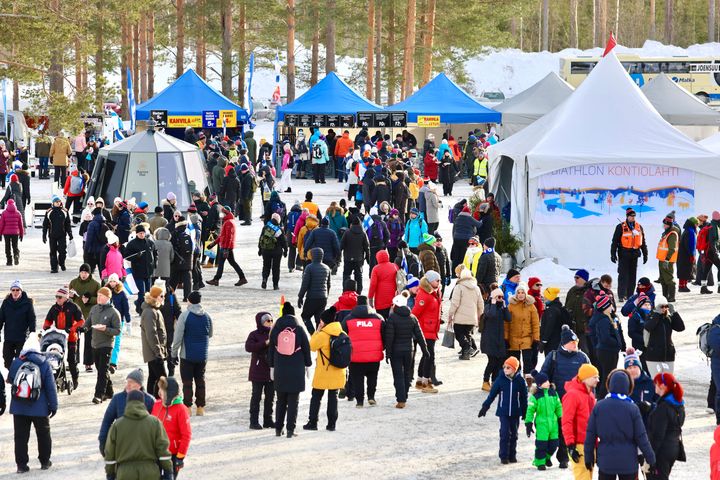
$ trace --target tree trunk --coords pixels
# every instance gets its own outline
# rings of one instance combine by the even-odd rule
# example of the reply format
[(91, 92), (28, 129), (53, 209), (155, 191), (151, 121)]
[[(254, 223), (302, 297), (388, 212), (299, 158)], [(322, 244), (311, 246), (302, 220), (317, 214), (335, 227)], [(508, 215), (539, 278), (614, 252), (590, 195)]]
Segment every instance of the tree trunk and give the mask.
[(387, 67), (387, 97), (388, 105), (392, 105), (397, 102), (395, 96), (396, 90), (397, 77), (396, 74), (396, 52), (395, 48), (396, 44), (395, 37), (395, 9), (394, 2), (390, 1), (388, 7), (388, 18), (387, 22), (388, 40), (386, 44), (388, 46), (386, 63)]
[[(95, 19), (96, 23), (95, 50), (95, 105), (98, 111), (102, 111), (104, 100), (104, 90), (105, 86), (104, 69), (104, 23), (102, 15), (100, 15)], [(102, 10), (101, 5), (98, 5), (98, 11)]]
[(715, 28), (716, 6), (716, 0), (708, 0), (708, 33), (707, 42), (714, 42), (715, 34)]
[[(54, 93), (58, 93), (62, 94), (64, 92), (63, 83), (63, 62), (62, 53), (63, 51), (61, 47), (57, 47), (52, 49), (50, 61), (50, 65), (47, 72), (48, 74), (49, 92)], [(50, 7), (55, 11), (59, 10), (59, 0), (50, 0)]]
[[(246, 72), (248, 63), (247, 59), (246, 32), (246, 0), (238, 0), (237, 4), (239, 8), (238, 19), (238, 24), (239, 30), (238, 35), (239, 39), (238, 54), (239, 58), (238, 65), (238, 81), (237, 85), (238, 91), (238, 104), (243, 106), (245, 101), (245, 92)], [(249, 98), (248, 97), (248, 106), (253, 99)]]
[[(378, 4), (375, 10), (375, 67), (374, 90), (374, 101), (379, 104), (381, 103), (382, 85), (381, 79), (382, 75), (381, 65), (382, 67), (382, 8), (381, 4)], [(368, 97), (368, 98), (372, 99), (372, 97)]]
[(132, 41), (133, 45), (132, 56), (132, 62), (133, 90), (135, 100), (139, 99), (139, 35), (138, 22), (132, 25)]
[(578, 0), (570, 0), (570, 17), (569, 46), (572, 48), (578, 48), (579, 43), (578, 40)]
[(74, 43), (75, 65), (75, 85), (78, 90), (82, 90), (82, 60), (81, 43), (79, 38), (76, 38)]
[(176, 78), (179, 78), (184, 72), (184, 60), (185, 38), (185, 0), (176, 0)]
[[(196, 64), (196, 72), (201, 78), (206, 79), (206, 22), (205, 15), (202, 14), (197, 14), (198, 29), (197, 33)], [(197, 5), (197, 9), (198, 13), (201, 13), (205, 11), (205, 0), (198, 0)]]
[(128, 85), (128, 68), (130, 67), (131, 47), (131, 29), (127, 19), (125, 16), (121, 16), (120, 20), (121, 30), (121, 83), (120, 87), (121, 95), (121, 110), (123, 115), (129, 117), (129, 109), (127, 85)]
[(221, 0), (220, 8), (222, 41), (221, 50), (221, 77), (222, 93), (227, 97), (232, 97), (232, 6), (231, 0)]
[(149, 10), (147, 20), (147, 41), (146, 39), (147, 47), (147, 98), (149, 99), (154, 96), (154, 81), (155, 77), (154, 70), (154, 56), (155, 34), (155, 17), (153, 12)]
[(369, 0), (368, 6), (367, 29), (366, 64), (366, 89), (365, 94), (366, 98), (372, 98), (374, 90), (373, 84), (374, 80), (374, 68), (375, 24), (375, 0)]
[(599, 46), (604, 46), (608, 40), (607, 29), (607, 0), (598, 0), (598, 38)]
[(335, 60), (336, 55), (335, 42), (336, 31), (335, 24), (335, 18), (336, 0), (326, 0), (324, 13), (326, 20), (325, 42), (326, 54), (325, 72), (327, 74), (336, 70), (336, 64)]
[(139, 70), (140, 90), (140, 94), (137, 100), (138, 104), (144, 102), (147, 98), (147, 44), (146, 39), (147, 31), (146, 20), (144, 12), (141, 12), (138, 26), (139, 40), (138, 44), (139, 54)]
[(433, 66), (432, 63), (432, 55), (434, 39), (435, 16), (436, 12), (436, 0), (428, 0), (426, 14), (425, 33), (423, 49), (423, 71), (420, 86), (427, 84), (431, 79)]
[(416, 0), (408, 0), (407, 7), (405, 37), (405, 48), (403, 60), (403, 79), (401, 93), (402, 100), (413, 94), (414, 82), (414, 64), (415, 42), (416, 28), (415, 24), (416, 20)]
[(549, 10), (550, 12), (549, 0), (543, 0), (542, 7), (542, 41), (541, 50), (546, 52), (549, 48)]
[(311, 8), (312, 12), (313, 31), (311, 53), (311, 72), (310, 85), (313, 86), (318, 83), (319, 45), (319, 27), (318, 23), (319, 13), (319, 9), (318, 0), (313, 0)]
[(674, 38), (673, 31), (673, 19), (674, 7), (673, 0), (666, 0), (665, 7), (665, 21), (664, 38), (664, 42), (669, 45), (673, 43)]
[(614, 27), (614, 33), (616, 40), (619, 38), (620, 34), (619, 29), (620, 29), (619, 25), (620, 17), (620, 0), (616, 0), (615, 18)]
[(295, 33), (295, 0), (287, 0), (287, 24), (288, 28), (287, 41), (287, 90), (286, 88), (287, 102), (289, 103), (295, 100), (295, 57), (294, 53)]
[(599, 0), (592, 0), (592, 40), (592, 46), (597, 47), (599, 43), (598, 40), (598, 33), (597, 10), (597, 5)]
[(653, 41), (656, 37), (656, 0), (649, 0), (649, 11), (648, 15), (649, 19), (649, 27), (648, 38)]
[(19, 103), (20, 97), (19, 86), (19, 82), (17, 79), (13, 79), (12, 82), (12, 93), (13, 97), (12, 104), (12, 110), (19, 111), (20, 109)]

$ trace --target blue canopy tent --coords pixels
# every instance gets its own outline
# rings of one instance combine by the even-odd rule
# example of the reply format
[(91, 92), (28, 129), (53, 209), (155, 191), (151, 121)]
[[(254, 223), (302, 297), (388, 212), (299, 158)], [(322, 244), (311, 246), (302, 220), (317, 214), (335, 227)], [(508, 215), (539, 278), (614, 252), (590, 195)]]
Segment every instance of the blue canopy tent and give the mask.
[(273, 149), (277, 144), (278, 123), (284, 120), (286, 114), (306, 114), (355, 115), (360, 112), (382, 111), (382, 107), (364, 98), (345, 82), (334, 72), (330, 72), (318, 83), (294, 101), (286, 105), (277, 107), (275, 117)]
[[(192, 70), (188, 70), (174, 82), (152, 98), (137, 106), (136, 113), (136, 120), (148, 120), (153, 110), (167, 110), (168, 128), (184, 128), (188, 126), (196, 128), (202, 127), (203, 120), (202, 118), (203, 112), (235, 112), (237, 126), (248, 121), (248, 115), (245, 110), (216, 90)], [(222, 119), (217, 126), (222, 128)]]
[(389, 111), (407, 111), (407, 123), (418, 123), (418, 116), (440, 116), (439, 124), (463, 124), (500, 123), (502, 114), (480, 104), (444, 74), (440, 73), (432, 80), (408, 98), (401, 102), (385, 108)]

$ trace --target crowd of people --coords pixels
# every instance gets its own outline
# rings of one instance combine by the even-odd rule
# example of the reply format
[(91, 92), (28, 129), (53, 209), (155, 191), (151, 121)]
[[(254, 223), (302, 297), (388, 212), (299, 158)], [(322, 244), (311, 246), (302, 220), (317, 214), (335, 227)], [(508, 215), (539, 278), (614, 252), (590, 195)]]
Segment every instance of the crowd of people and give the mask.
[[(19, 474), (29, 470), (27, 446), (31, 424), (36, 428), (41, 468), (51, 467), (50, 419), (58, 410), (56, 374), (35, 331), (59, 330), (67, 334), (68, 388), (78, 389), (80, 366), (96, 375), (93, 404), (107, 404), (98, 439), (108, 478), (176, 478), (190, 449), (190, 416), (206, 414), (205, 375), (214, 322), (202, 303), (201, 289), (220, 285), (226, 261), (236, 270), (238, 288), (249, 282), (234, 254), (239, 226), (252, 225), (252, 200), (258, 195), (263, 226), (257, 241), (262, 267), (260, 288), (279, 290), (283, 273), (303, 272), (296, 302), (285, 301), (278, 316), (263, 310), (255, 315), (255, 329), (247, 336), (250, 430), (272, 429), (277, 436), (296, 437), (300, 394), (314, 365), (305, 431), (319, 429), (321, 404), (326, 397), (326, 431), (339, 429), (338, 399), (354, 400), (356, 408), (374, 407), (382, 360), (391, 366), (396, 409), (407, 408), (412, 386), (420, 394), (439, 394), (436, 347), (458, 345), (458, 362), (474, 361), (481, 352), (487, 358), (480, 389), (486, 393), (478, 417), (484, 417), (497, 400), (500, 464), (517, 463), (518, 430), (522, 420), (528, 437), (535, 436), (534, 468), (546, 471), (555, 455), (560, 469), (572, 468), (574, 478), (625, 479), (637, 478), (639, 468), (651, 479), (669, 479), (675, 461), (686, 461), (682, 437), (685, 409), (682, 384), (674, 374), (675, 350), (672, 335), (687, 328), (675, 304), (675, 262), (682, 293), (694, 278), (707, 294), (713, 265), (720, 266), (720, 212), (689, 218), (681, 231), (672, 212), (663, 221), (665, 229), (657, 248), (660, 294), (646, 276), (636, 280), (638, 258), (648, 259), (647, 239), (631, 208), (611, 239), (611, 259), (619, 264), (617, 296), (610, 274), (592, 278), (586, 269), (577, 270), (563, 303), (559, 288), (511, 268), (503, 276), (496, 232), (506, 220), (487, 189), (487, 147), (498, 139), (494, 132), (471, 132), (463, 148), (447, 134), (436, 149), (432, 135), (423, 144), (421, 162), (416, 138), (406, 130), (395, 138), (361, 131), (356, 137), (313, 129), (307, 141), (301, 128), (294, 142), (279, 142), (279, 182), (268, 141), (255, 142), (251, 131), (236, 139), (199, 136), (190, 128), (185, 137), (204, 151), (212, 194), (194, 191), (187, 212), (180, 211), (172, 192), (150, 213), (148, 203), (115, 197), (108, 209), (103, 199), (84, 195), (92, 158), (84, 149), (63, 149), (68, 165), (55, 173), (66, 199), (55, 194), (42, 226), (43, 243), (49, 242), (50, 272), (65, 271), (68, 246), (79, 236), (83, 262), (75, 279), (57, 289), (54, 302), (38, 327), (35, 304), (17, 279), (0, 307), (0, 324), (15, 433), (15, 459)], [(347, 192), (327, 206), (317, 204), (312, 190), (290, 206), (281, 198), (292, 191), (292, 175), (325, 184), (327, 175), (347, 184)], [(0, 222), (9, 266), (19, 265), (18, 241), (24, 236), (21, 196), (8, 198)], [(139, 324), (145, 369), (132, 370), (118, 394), (112, 384), (124, 336), (132, 335), (134, 322)], [(707, 332), (713, 378), (707, 406), (720, 417), (720, 328), (720, 314)], [(449, 206), (446, 221), (441, 203), (461, 176), (472, 186), (472, 195)], [(445, 240), (438, 229), (444, 221), (452, 224), (452, 237)], [(332, 281), (342, 284), (341, 296), (330, 298)], [(5, 409), (4, 382), (0, 382), (0, 415)], [(16, 171), (7, 189), (18, 182)], [(214, 268), (213, 279), (203, 279)]]

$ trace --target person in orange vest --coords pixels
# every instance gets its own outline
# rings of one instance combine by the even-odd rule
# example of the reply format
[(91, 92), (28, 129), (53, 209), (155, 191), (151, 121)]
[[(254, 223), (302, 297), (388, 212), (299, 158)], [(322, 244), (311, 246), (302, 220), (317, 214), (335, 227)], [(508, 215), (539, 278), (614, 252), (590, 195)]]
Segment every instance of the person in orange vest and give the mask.
[(667, 298), (669, 302), (675, 302), (676, 285), (674, 279), (674, 266), (677, 261), (679, 237), (680, 233), (679, 228), (674, 222), (675, 218), (675, 212), (671, 211), (663, 220), (664, 231), (658, 245), (656, 257), (659, 262), (659, 283), (661, 284), (663, 296)]
[(629, 206), (626, 210), (626, 220), (616, 226), (612, 240), (611, 249), (611, 261), (618, 264), (618, 300), (623, 302), (633, 295), (636, 282), (638, 258), (642, 255), (644, 264), (648, 259), (648, 252), (643, 228), (636, 220), (636, 212)]

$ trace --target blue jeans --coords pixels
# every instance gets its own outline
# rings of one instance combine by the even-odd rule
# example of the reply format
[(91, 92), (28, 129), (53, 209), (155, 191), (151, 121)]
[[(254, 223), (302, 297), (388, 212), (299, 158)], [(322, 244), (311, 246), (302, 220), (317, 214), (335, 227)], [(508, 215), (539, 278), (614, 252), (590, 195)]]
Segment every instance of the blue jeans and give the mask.
[(499, 455), (500, 459), (512, 459), (516, 458), (516, 451), (518, 436), (518, 432), (520, 417), (516, 416), (511, 417), (505, 416), (499, 416), (500, 424), (499, 437), (500, 435), (499, 446)]
[(336, 161), (336, 176), (340, 182), (346, 181), (348, 177), (348, 173), (346, 172), (345, 165), (345, 161), (344, 157), (337, 156), (335, 157)]
[(40, 176), (47, 176), (49, 173), (49, 157), (39, 157), (38, 160), (39, 160), (40, 172)]
[(135, 308), (137, 313), (140, 314), (142, 313), (141, 306), (144, 300), (144, 294), (149, 291), (150, 287), (150, 280), (147, 278), (142, 278), (134, 277), (135, 282), (138, 290), (138, 296), (135, 302)]

